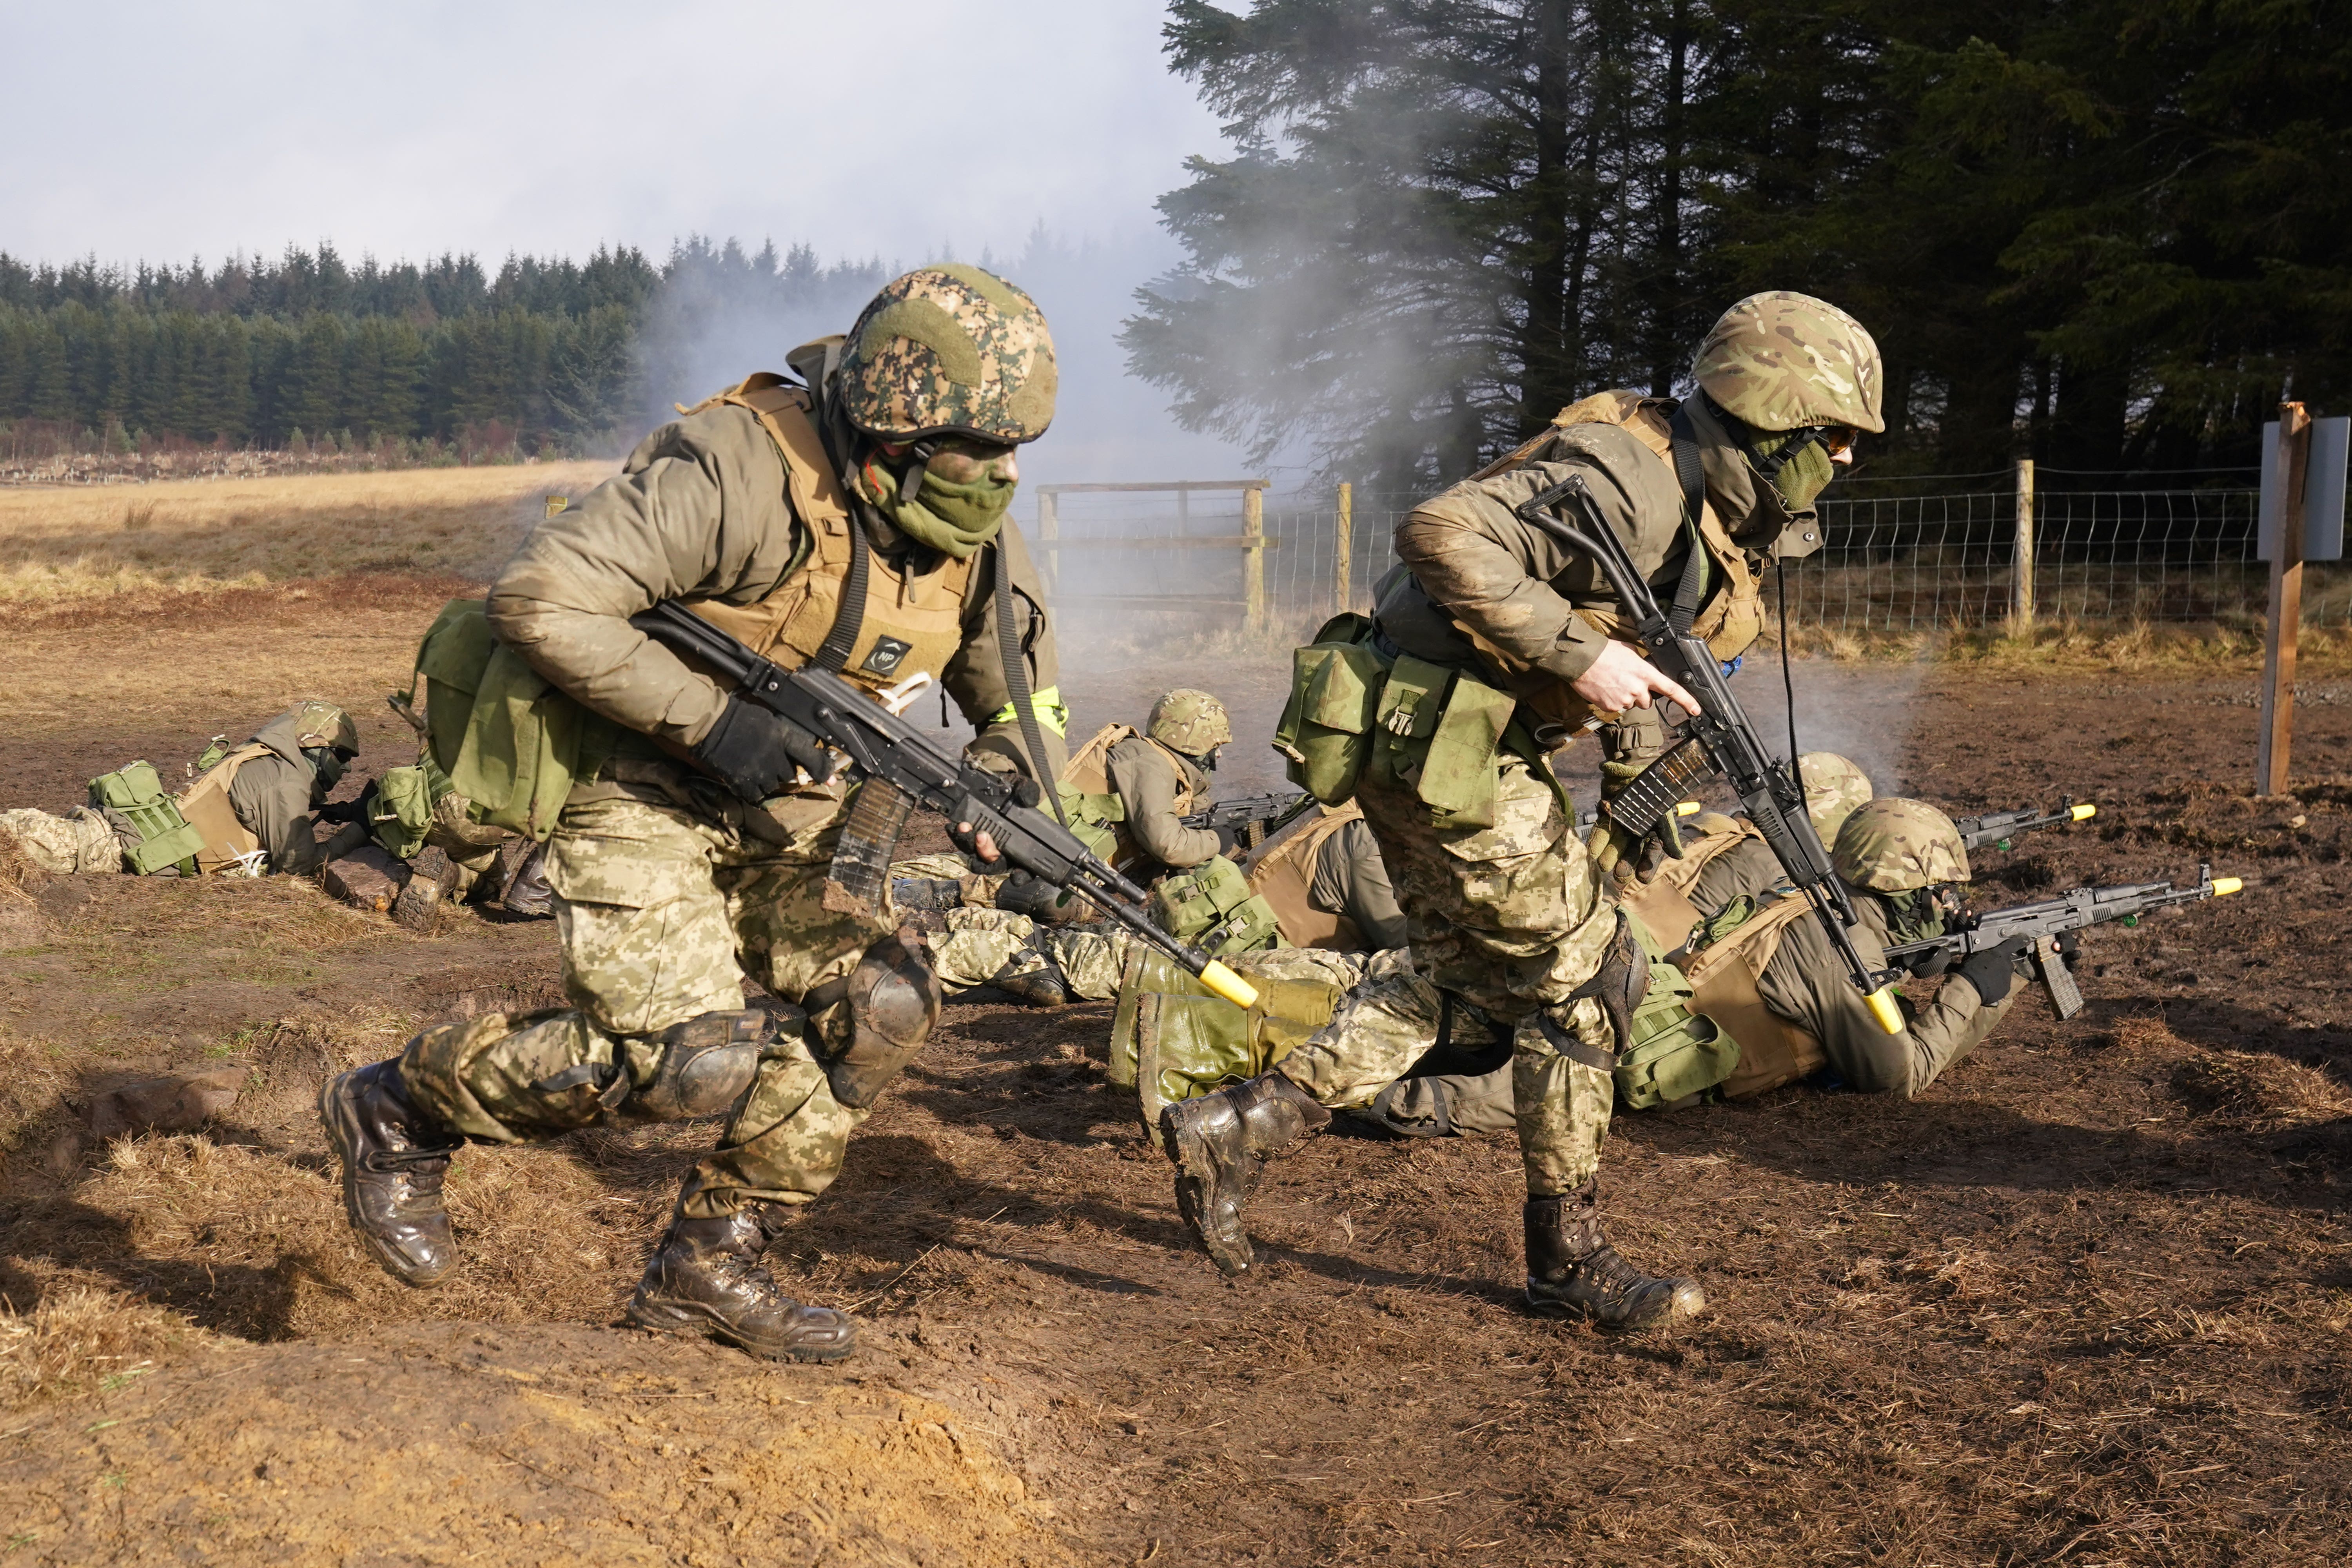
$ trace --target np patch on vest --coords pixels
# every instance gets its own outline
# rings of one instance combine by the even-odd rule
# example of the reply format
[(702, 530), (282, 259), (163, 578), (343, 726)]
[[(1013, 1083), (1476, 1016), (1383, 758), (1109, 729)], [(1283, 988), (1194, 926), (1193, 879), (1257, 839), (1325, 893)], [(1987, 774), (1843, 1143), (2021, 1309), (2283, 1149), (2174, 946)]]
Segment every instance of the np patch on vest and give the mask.
[(912, 648), (912, 645), (898, 638), (885, 636), (879, 637), (859, 668), (867, 672), (885, 677), (892, 676)]

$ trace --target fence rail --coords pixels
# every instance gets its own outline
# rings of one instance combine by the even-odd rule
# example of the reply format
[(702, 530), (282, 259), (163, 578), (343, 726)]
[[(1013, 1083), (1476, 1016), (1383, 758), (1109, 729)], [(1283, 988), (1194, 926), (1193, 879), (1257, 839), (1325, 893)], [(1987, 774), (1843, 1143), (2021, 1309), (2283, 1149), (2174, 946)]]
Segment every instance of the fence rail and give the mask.
[[(2257, 488), (2252, 482), (2166, 489), (2127, 482), (2139, 476), (2067, 475), (2065, 489), (2035, 485), (2030, 464), (2014, 475), (1969, 475), (1840, 486), (1821, 504), (1822, 549), (1785, 566), (1790, 616), (1798, 625), (1857, 633), (1980, 628), (2021, 621), (2258, 625), (2265, 612), (2266, 568), (2256, 557)], [(1370, 603), (1375, 584), (1395, 563), (1394, 526), (1424, 496), (1352, 489), (1282, 494), (1223, 480), (1218, 489), (1062, 487), (1042, 503), (1048, 581), (1059, 604), (1147, 614), (1159, 604), (1194, 621), (1221, 604), (1249, 625), (1294, 624)], [(2352, 624), (2352, 572), (2332, 565), (2311, 567), (2301, 617), (2305, 626)]]

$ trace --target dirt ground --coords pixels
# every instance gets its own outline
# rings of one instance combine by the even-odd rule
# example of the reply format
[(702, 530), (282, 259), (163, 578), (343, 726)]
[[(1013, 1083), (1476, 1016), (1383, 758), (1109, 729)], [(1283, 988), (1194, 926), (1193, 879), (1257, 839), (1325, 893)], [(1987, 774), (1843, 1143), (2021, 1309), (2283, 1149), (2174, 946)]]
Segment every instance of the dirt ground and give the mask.
[[(2252, 677), (1980, 675), (1961, 666), (1802, 666), (1799, 740), (1847, 750), (1896, 787), (1966, 810), (2088, 795), (2098, 819), (1981, 858), (1993, 904), (2080, 882), (2189, 879), (2201, 859), (2249, 879), (2245, 895), (2087, 939), (2086, 1012), (2062, 1026), (2037, 997), (1916, 1104), (1792, 1089), (1730, 1108), (1619, 1119), (1603, 1171), (1613, 1234), (1644, 1265), (1700, 1275), (1714, 1310), (1676, 1336), (1612, 1339), (1519, 1313), (1518, 1163), (1509, 1139), (1408, 1142), (1327, 1135), (1274, 1169), (1255, 1211), (1265, 1277), (1231, 1285), (1185, 1244), (1164, 1165), (1102, 1074), (1108, 1009), (962, 1005), (855, 1141), (844, 1177), (771, 1256), (794, 1291), (856, 1310), (866, 1338), (842, 1367), (782, 1367), (611, 1327), (706, 1125), (589, 1132), (543, 1149), (467, 1151), (450, 1187), (468, 1262), (439, 1293), (392, 1285), (350, 1243), (310, 1100), (325, 1071), (386, 1054), (424, 1022), (558, 995), (552, 930), (461, 916), (421, 939), (283, 882), (55, 879), (0, 940), (0, 1563), (1349, 1563), (2311, 1564), (2352, 1559), (2351, 1011), (2344, 996), (2352, 718), (2343, 680), (2306, 682), (2291, 799), (2252, 798)], [(66, 804), (91, 774), (141, 753), (173, 768), (215, 731), (248, 729), (297, 685), (351, 701), (376, 766), (401, 749), (382, 705), (441, 585), (391, 579), (253, 604), (266, 626), (165, 605), (29, 619), (11, 640), (20, 673), (0, 700), (0, 806)], [(1065, 671), (1080, 727), (1132, 716), (1165, 684), (1213, 685), (1248, 737), (1270, 731), (1279, 658), (1209, 664), (1191, 656)], [(197, 1134), (97, 1143), (83, 1113), (122, 1076), (191, 1062), (250, 1069), (240, 1100)], [(1222, 783), (1235, 791), (1275, 782), (1270, 755), (1240, 745)], [(1782, 720), (1769, 668), (1738, 683), (1768, 729)], [(274, 651), (259, 674), (218, 653), (223, 637)]]

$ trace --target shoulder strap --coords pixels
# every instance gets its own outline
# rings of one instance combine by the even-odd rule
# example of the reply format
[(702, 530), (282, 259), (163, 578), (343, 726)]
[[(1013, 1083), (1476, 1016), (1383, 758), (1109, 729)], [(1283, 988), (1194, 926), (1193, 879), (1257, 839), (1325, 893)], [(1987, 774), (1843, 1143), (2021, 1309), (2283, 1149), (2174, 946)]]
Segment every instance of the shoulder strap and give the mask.
[(1708, 584), (1708, 555), (1698, 524), (1705, 503), (1704, 475), (1695, 429), (1686, 409), (1678, 405), (1670, 419), (1672, 463), (1683, 499), (1683, 521), (1687, 551), (1685, 567), (1668, 616), (1676, 634), (1688, 634)]
[[(1043, 740), (1028, 681), (1025, 658), (1019, 635), (1013, 627), (1009, 558), (1001, 531), (991, 547), (995, 615), (1001, 659), (1007, 693), (1022, 731), (1035, 782), (1051, 806), (1056, 820), (1066, 829), (1068, 822)], [(858, 592), (864, 591), (861, 576)]]

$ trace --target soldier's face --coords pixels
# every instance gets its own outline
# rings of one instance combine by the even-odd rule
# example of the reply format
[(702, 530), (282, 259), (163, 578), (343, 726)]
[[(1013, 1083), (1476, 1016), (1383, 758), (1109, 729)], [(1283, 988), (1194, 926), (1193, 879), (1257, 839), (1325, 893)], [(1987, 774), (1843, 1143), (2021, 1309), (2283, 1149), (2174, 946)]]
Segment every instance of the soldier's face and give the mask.
[(940, 442), (929, 462), (929, 469), (944, 481), (958, 484), (971, 484), (988, 477), (1008, 484), (1018, 481), (1017, 447), (993, 445), (964, 437), (953, 437)]

